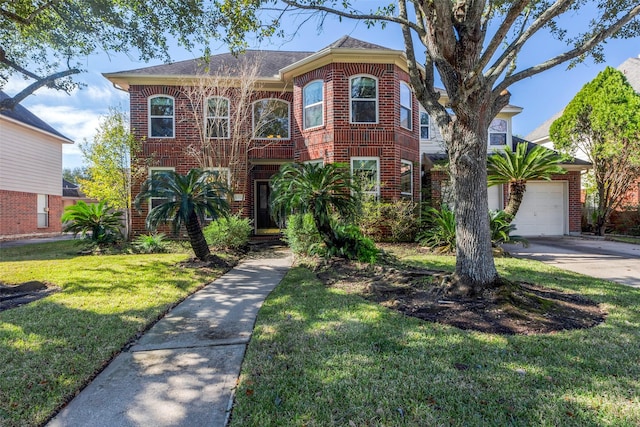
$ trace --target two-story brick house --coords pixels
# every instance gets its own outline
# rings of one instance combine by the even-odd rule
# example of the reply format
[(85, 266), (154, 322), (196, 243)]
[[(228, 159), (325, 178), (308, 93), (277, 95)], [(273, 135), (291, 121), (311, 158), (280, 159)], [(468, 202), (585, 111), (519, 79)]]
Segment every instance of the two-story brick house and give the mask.
[[(232, 151), (233, 132), (247, 132), (242, 158), (212, 166), (228, 177), (234, 190), (233, 208), (254, 220), (256, 235), (276, 231), (268, 210), (269, 180), (282, 164), (293, 161), (306, 162), (342, 162), (348, 164), (353, 172), (368, 179), (367, 192), (382, 200), (405, 198), (419, 201), (421, 196), (421, 173), (431, 173), (423, 168), (428, 156), (436, 157), (444, 153), (443, 144), (427, 113), (422, 110), (411, 88), (404, 53), (348, 37), (344, 37), (317, 52), (249, 51), (237, 58), (230, 54), (213, 55), (206, 66), (195, 60), (106, 74), (106, 78), (130, 94), (131, 125), (136, 137), (144, 142), (137, 161), (146, 160), (149, 172), (171, 169), (181, 173), (203, 165), (192, 155), (194, 147), (202, 147), (202, 127), (209, 149), (227, 153)], [(201, 76), (241, 69), (248, 62), (258, 63), (256, 89), (251, 95), (251, 104), (244, 125), (237, 129), (230, 122), (234, 120), (235, 96), (217, 87), (207, 92), (202, 105), (193, 102), (193, 86), (202, 85)], [(511, 117), (521, 111), (520, 107), (507, 106), (495, 120), (489, 132), (490, 148), (499, 149), (511, 143)], [(134, 232), (143, 232), (146, 213), (132, 215)], [(233, 83), (224, 82), (239, 92), (241, 76)], [(433, 178), (437, 182), (445, 178), (436, 173)], [(140, 183), (134, 183), (133, 194), (137, 192)]]

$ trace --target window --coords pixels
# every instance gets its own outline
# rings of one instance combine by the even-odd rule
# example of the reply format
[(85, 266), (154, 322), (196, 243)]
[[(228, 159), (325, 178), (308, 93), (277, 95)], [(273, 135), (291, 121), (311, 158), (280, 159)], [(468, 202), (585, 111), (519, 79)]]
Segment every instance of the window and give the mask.
[(210, 138), (229, 138), (229, 100), (222, 97), (214, 97), (207, 100), (206, 135)]
[(260, 139), (289, 139), (289, 103), (278, 99), (264, 99), (255, 102), (253, 105), (253, 123), (254, 137)]
[(149, 136), (153, 138), (174, 138), (174, 99), (167, 96), (156, 96), (149, 99)]
[(413, 194), (413, 166), (412, 162), (405, 160), (401, 160), (400, 179), (400, 189), (401, 195), (409, 197), (407, 198), (412, 198)]
[(323, 125), (323, 81), (313, 81), (305, 86), (303, 90), (303, 119), (304, 129), (321, 126)]
[(37, 228), (49, 228), (49, 212), (48, 199), (48, 195), (44, 194), (37, 194)]
[(491, 123), (489, 129), (489, 146), (505, 146), (507, 143), (507, 121), (503, 119), (494, 119)]
[(368, 194), (378, 198), (380, 194), (380, 184), (379, 159), (375, 157), (353, 157), (351, 160), (351, 172), (353, 177), (361, 183), (364, 194)]
[(400, 82), (400, 126), (406, 129), (412, 130), (412, 93), (410, 87), (404, 82)]
[(361, 76), (357, 76), (350, 79), (350, 113), (351, 123), (377, 123), (378, 111), (378, 100), (377, 81), (374, 77)]
[(428, 113), (424, 111), (420, 111), (420, 139), (422, 140), (426, 140), (430, 138), (430, 117)]
[[(149, 177), (156, 179), (160, 177), (163, 173), (174, 170), (174, 168), (168, 167), (159, 167), (155, 168), (149, 168)], [(151, 197), (149, 200), (149, 208), (150, 210), (166, 202), (169, 199), (158, 197)]]
[[(231, 176), (230, 169), (226, 167), (214, 167), (210, 168), (205, 169), (211, 172), (211, 178), (213, 182), (218, 182), (225, 186), (225, 187), (230, 188), (231, 186)], [(213, 219), (208, 213), (204, 216), (206, 220), (211, 220)], [(218, 199), (222, 199), (224, 197), (215, 197)]]

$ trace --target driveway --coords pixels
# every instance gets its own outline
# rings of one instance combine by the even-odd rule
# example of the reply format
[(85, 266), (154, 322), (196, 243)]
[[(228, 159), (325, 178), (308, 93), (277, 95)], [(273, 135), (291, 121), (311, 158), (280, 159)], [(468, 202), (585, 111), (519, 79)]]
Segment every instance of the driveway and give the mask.
[(504, 249), (509, 252), (512, 256), (533, 259), (567, 270), (635, 287), (640, 289), (640, 245), (594, 239), (564, 236), (566, 237), (544, 237), (528, 238), (530, 245), (526, 248), (521, 245), (504, 245)]

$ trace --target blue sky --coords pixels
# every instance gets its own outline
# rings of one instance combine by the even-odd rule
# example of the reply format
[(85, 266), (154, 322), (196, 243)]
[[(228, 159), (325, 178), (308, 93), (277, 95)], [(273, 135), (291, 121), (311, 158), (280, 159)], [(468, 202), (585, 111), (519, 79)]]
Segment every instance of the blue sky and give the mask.
[[(114, 88), (101, 74), (156, 65), (162, 61), (145, 63), (125, 54), (97, 53), (84, 59), (84, 65), (87, 71), (76, 78), (87, 86), (70, 94), (44, 89), (23, 101), (23, 105), (76, 143), (63, 148), (63, 167), (72, 168), (82, 165), (82, 158), (77, 145), (85, 140), (92, 140), (101, 116), (105, 115), (110, 107), (120, 106), (128, 111), (128, 94)], [(513, 118), (513, 133), (524, 137), (555, 113), (561, 110), (586, 83), (591, 80), (608, 65), (616, 67), (630, 57), (640, 56), (640, 38), (624, 40), (611, 40), (605, 45), (606, 60), (605, 64), (594, 64), (591, 59), (569, 70), (563, 65), (524, 80), (510, 87), (511, 103), (523, 107), (523, 112)], [(404, 49), (400, 28), (391, 24), (384, 29), (377, 27), (368, 30), (364, 24), (353, 21), (330, 19), (324, 23), (324, 30), (318, 34), (315, 22), (309, 22), (289, 40), (275, 38), (260, 44), (254, 43), (251, 48), (290, 50), (317, 51), (343, 36), (347, 35), (394, 49)], [(531, 41), (519, 57), (520, 66), (530, 66), (563, 52), (567, 47), (545, 35), (540, 35)], [(170, 52), (174, 61), (191, 59), (199, 55), (176, 47)], [(11, 95), (17, 92), (28, 83), (18, 79), (12, 79), (3, 90)], [(587, 12), (568, 16), (569, 21), (589, 18)], [(228, 52), (227, 46), (221, 43), (213, 46), (215, 53)]]

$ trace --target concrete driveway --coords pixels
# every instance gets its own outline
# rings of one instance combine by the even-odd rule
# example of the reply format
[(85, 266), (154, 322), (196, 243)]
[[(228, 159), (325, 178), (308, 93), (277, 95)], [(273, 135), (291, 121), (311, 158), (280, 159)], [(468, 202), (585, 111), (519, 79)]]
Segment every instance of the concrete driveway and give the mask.
[(504, 249), (513, 256), (538, 260), (570, 271), (635, 287), (640, 288), (640, 245), (586, 238), (572, 237), (544, 237), (528, 238), (530, 245), (526, 248), (521, 245), (504, 244)]

